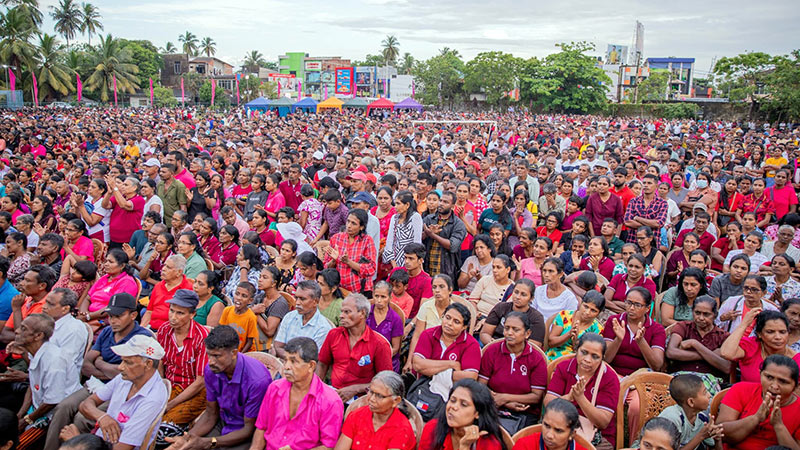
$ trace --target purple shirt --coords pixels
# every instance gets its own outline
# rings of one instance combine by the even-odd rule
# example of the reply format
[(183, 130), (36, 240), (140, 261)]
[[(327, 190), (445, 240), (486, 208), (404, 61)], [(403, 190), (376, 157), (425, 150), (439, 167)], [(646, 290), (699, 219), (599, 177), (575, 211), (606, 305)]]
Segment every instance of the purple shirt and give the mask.
[(328, 222), (328, 236), (332, 236), (337, 233), (345, 231), (344, 227), (349, 210), (342, 202), (339, 207), (334, 211), (325, 206), (322, 214), (323, 222)]
[(224, 373), (214, 373), (207, 364), (204, 373), (207, 402), (218, 402), (220, 411), (220, 418), (224, 426), (221, 431), (222, 435), (241, 429), (244, 425), (244, 418), (256, 418), (264, 395), (272, 380), (269, 372), (261, 362), (244, 354), (238, 353), (233, 375), (230, 380)]
[[(370, 313), (367, 319), (367, 326), (385, 337), (391, 346), (392, 338), (404, 335), (404, 325), (400, 317), (392, 308), (388, 308), (387, 314), (384, 320), (379, 324), (376, 323), (374, 312), (375, 305), (370, 308)], [(398, 373), (400, 367), (399, 354), (395, 354), (392, 358), (393, 369)]]
[(587, 198), (585, 210), (585, 214), (590, 221), (590, 223), (594, 230), (595, 235), (599, 236), (604, 219), (609, 217), (614, 219), (618, 224), (622, 223), (624, 213), (622, 201), (618, 196), (611, 194), (606, 202), (603, 202), (598, 193), (594, 193)]

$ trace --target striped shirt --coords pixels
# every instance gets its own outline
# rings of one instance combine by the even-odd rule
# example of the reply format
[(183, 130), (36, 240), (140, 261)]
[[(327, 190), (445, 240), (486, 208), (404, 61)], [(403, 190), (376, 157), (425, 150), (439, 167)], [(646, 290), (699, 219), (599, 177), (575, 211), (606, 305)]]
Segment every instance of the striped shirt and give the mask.
[(165, 350), (165, 355), (162, 361), (165, 376), (174, 386), (178, 386), (185, 390), (198, 376), (202, 376), (208, 360), (204, 340), (208, 335), (207, 329), (203, 326), (192, 320), (188, 334), (180, 346), (176, 341), (174, 331), (168, 322), (164, 323), (157, 331), (157, 340)]

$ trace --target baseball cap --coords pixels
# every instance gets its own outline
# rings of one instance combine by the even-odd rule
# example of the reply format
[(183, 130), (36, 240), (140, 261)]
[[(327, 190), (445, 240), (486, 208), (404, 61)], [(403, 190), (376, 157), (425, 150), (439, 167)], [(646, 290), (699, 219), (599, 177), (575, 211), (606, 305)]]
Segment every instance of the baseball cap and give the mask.
[(707, 158), (709, 157), (709, 154), (705, 151), (700, 151), (702, 152), (698, 152), (697, 156), (703, 156)]
[(122, 314), (127, 311), (133, 311), (137, 310), (138, 305), (136, 300), (130, 293), (116, 293), (110, 298), (109, 303), (105, 310), (105, 312), (112, 316), (117, 316)]
[(160, 161), (156, 158), (149, 158), (144, 164), (144, 166), (151, 167), (155, 166), (160, 168), (162, 166), (161, 165)]
[(359, 171), (355, 171), (346, 177), (346, 179), (353, 180), (358, 180), (366, 182), (367, 181), (367, 177), (366, 173)]
[(374, 185), (377, 184), (377, 176), (372, 173), (367, 173), (366, 175), (369, 182), (370, 182)]
[(312, 159), (319, 160), (323, 160), (324, 158), (324, 156), (322, 152), (320, 151), (315, 151), (312, 155)]
[(141, 334), (137, 334), (130, 339), (125, 343), (111, 347), (111, 350), (116, 354), (122, 357), (139, 356), (161, 361), (165, 354), (163, 347), (152, 337)]
[(693, 209), (700, 209), (707, 212), (708, 210), (708, 208), (706, 204), (701, 202), (697, 202), (693, 205)]
[(372, 199), (371, 199), (369, 194), (365, 192), (357, 192), (352, 198), (352, 202), (355, 203), (363, 202), (366, 203), (370, 203)]
[(178, 289), (175, 293), (172, 299), (168, 300), (167, 299), (167, 303), (182, 307), (189, 308), (196, 308), (199, 303), (199, 298), (197, 294), (192, 290), (186, 289)]
[(608, 169), (609, 167), (608, 162), (604, 160), (599, 160), (595, 163), (595, 167), (602, 167)]

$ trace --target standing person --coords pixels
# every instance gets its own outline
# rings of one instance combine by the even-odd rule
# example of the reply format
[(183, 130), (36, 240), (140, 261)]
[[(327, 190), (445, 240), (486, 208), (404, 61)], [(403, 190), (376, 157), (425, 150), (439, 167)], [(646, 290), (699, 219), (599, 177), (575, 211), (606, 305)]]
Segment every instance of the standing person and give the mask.
[(444, 273), (457, 280), (457, 271), (460, 265), (460, 251), (462, 243), (466, 236), (467, 232), (463, 222), (453, 214), (453, 206), (455, 202), (455, 193), (446, 190), (441, 196), (439, 205), (436, 213), (426, 216), (423, 220), (423, 240), (428, 256), (425, 261), (426, 272), (432, 276)]
[(295, 210), (299, 208), (304, 199), (302, 195), (302, 185), (301, 181), (302, 167), (300, 164), (292, 164), (289, 168), (287, 179), (279, 183), (279, 189), (285, 200), (285, 205), (290, 207)]
[(296, 337), (285, 344), (285, 361), (282, 373), (284, 377), (270, 384), (264, 397), (255, 422), (256, 429), (249, 450), (279, 450), (288, 447), (294, 449), (334, 448), (340, 435), (344, 411), (343, 403), (336, 391), (325, 383), (315, 374), (318, 361), (318, 353), (316, 344), (312, 339), (304, 337)]
[(219, 203), (224, 199), (218, 198), (218, 192), (211, 187), (211, 176), (205, 171), (199, 171), (195, 176), (196, 186), (191, 189), (187, 188), (185, 193), (188, 203), (188, 223), (193, 222), (197, 214), (202, 213), (207, 216), (211, 216), (213, 210), (219, 208)]
[(611, 194), (610, 189), (611, 182), (609, 177), (605, 176), (600, 176), (597, 181), (597, 192), (591, 194), (586, 201), (585, 213), (591, 224), (589, 230), (591, 236), (600, 236), (603, 222), (608, 217), (615, 219), (617, 223), (622, 223), (624, 213), (622, 201), (620, 197)]
[(124, 182), (118, 185), (118, 179), (108, 176), (106, 180), (110, 190), (103, 197), (103, 207), (111, 210), (110, 221), (110, 236), (109, 248), (122, 248), (123, 243), (128, 243), (134, 231), (139, 230), (144, 210), (145, 200), (137, 194), (139, 187), (139, 182), (136, 178), (130, 177), (126, 178)]
[(626, 241), (632, 243), (636, 243), (636, 230), (643, 226), (647, 226), (653, 229), (660, 229), (666, 225), (668, 220), (667, 214), (669, 209), (666, 201), (657, 195), (658, 179), (655, 175), (647, 174), (642, 178), (642, 195), (630, 201), (624, 217), (624, 225), (629, 228)]
[(360, 209), (354, 209), (348, 213), (345, 232), (335, 234), (331, 237), (330, 244), (325, 251), (324, 262), (327, 267), (336, 268), (342, 276), (341, 286), (352, 292), (371, 292), (373, 283), (372, 276), (377, 270), (376, 261), (377, 257), (374, 242), (366, 233), (368, 218), (367, 212)]
[(770, 199), (774, 207), (775, 216), (777, 220), (782, 219), (787, 213), (793, 213), (797, 212), (798, 198), (793, 186), (789, 182), (790, 176), (788, 170), (782, 169), (775, 172), (774, 179), (774, 185), (766, 190), (766, 194)]
[(402, 191), (397, 193), (395, 200), (395, 207), (396, 213), (392, 216), (389, 227), (384, 251), (382, 257), (384, 261), (392, 265), (393, 269), (404, 265), (405, 255), (405, 249), (408, 244), (415, 243), (422, 243), (423, 219), (417, 211), (416, 203), (412, 194), (410, 191)]
[(298, 222), (301, 226), (307, 242), (313, 241), (319, 234), (322, 223), (322, 213), (325, 206), (315, 196), (314, 188), (309, 184), (304, 184), (300, 191), (303, 200), (297, 209), (300, 214)]
[[(250, 200), (251, 196), (260, 194), (257, 188), (259, 179), (263, 179), (263, 184), (265, 196), (263, 199), (263, 204), (257, 203), (256, 209), (264, 210), (269, 218), (269, 223), (277, 222), (278, 218), (278, 212), (286, 206), (286, 201), (284, 196), (278, 187), (280, 177), (276, 174), (271, 174), (266, 177), (259, 175), (253, 176), (253, 191), (248, 195), (247, 208), (251, 205)], [(248, 211), (246, 218), (250, 217), (252, 213)]]
[(179, 180), (174, 177), (176, 167), (171, 164), (163, 164), (159, 171), (159, 175), (161, 178), (156, 188), (156, 194), (162, 200), (164, 207), (163, 213), (165, 218), (172, 218), (175, 211), (186, 211), (188, 202), (186, 195), (187, 187)]

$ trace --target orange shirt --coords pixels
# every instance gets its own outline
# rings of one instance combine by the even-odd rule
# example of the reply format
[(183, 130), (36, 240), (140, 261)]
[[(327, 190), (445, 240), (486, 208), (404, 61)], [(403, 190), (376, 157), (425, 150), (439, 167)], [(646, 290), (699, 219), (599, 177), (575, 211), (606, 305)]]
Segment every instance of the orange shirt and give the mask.
[[(23, 320), (31, 314), (41, 313), (45, 302), (44, 296), (40, 301), (36, 302), (35, 303), (31, 297), (26, 297), (25, 301), (21, 308), (21, 315)], [(5, 327), (9, 328), (14, 331), (14, 317), (12, 313), (5, 324)]]

